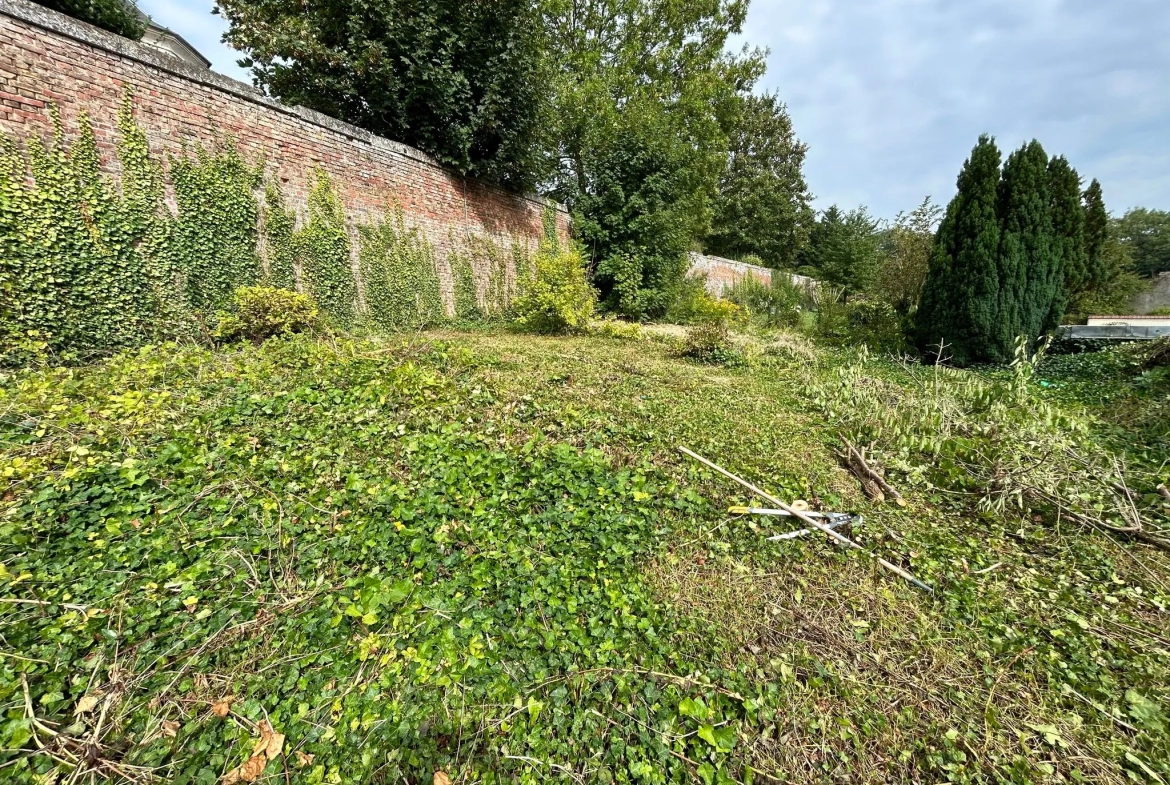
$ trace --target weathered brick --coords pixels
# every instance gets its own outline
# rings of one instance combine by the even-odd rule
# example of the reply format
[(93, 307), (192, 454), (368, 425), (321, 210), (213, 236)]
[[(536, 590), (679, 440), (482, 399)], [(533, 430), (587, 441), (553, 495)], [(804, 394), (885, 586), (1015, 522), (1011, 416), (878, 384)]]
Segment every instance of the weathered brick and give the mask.
[[(351, 226), (376, 220), (397, 206), (433, 242), (441, 259), (454, 248), (451, 239), (487, 235), (506, 245), (516, 238), (532, 245), (542, 233), (542, 201), (461, 177), (411, 148), (384, 140), (370, 141), (367, 134), (317, 115), (274, 104), (247, 86), (212, 73), (188, 69), (149, 48), (75, 23), (26, 0), (0, 0), (0, 56), (4, 89), (0, 93), (0, 131), (22, 142), (30, 133), (48, 137), (51, 124), (42, 97), (60, 106), (69, 139), (75, 136), (79, 111), (85, 110), (93, 123), (106, 169), (115, 175), (120, 167), (111, 152), (117, 137), (114, 122), (126, 87), (134, 92), (136, 121), (143, 127), (154, 155), (181, 155), (184, 143), (214, 146), (218, 140), (231, 140), (252, 160), (264, 159), (267, 177), (282, 186), (287, 204), (302, 215), (314, 168), (326, 169), (338, 190)], [(567, 237), (569, 216), (560, 209), (557, 228)], [(449, 269), (443, 286), (450, 291)]]

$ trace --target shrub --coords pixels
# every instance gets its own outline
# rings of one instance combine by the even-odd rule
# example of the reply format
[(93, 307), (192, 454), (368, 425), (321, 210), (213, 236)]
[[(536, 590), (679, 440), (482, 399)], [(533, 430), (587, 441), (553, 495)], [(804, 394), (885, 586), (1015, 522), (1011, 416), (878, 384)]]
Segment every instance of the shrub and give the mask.
[(805, 289), (794, 282), (788, 273), (777, 272), (772, 275), (771, 284), (764, 283), (752, 276), (747, 276), (736, 282), (727, 294), (729, 300), (747, 310), (754, 319), (767, 327), (795, 327), (800, 323), (802, 311), (806, 297)]
[(595, 311), (596, 295), (586, 278), (584, 259), (577, 249), (545, 241), (533, 259), (531, 276), (523, 284), (520, 293), (513, 302), (514, 323), (522, 329), (544, 334), (559, 334), (584, 330)]
[(901, 353), (905, 348), (905, 343), (902, 319), (892, 305), (884, 301), (876, 300), (854, 300), (847, 304), (844, 311), (847, 334), (850, 342), (854, 344), (865, 344), (878, 353)]
[(701, 308), (701, 303), (709, 298), (706, 289), (707, 278), (705, 274), (694, 276), (686, 276), (676, 283), (670, 294), (670, 303), (663, 318), (667, 323), (678, 324), (693, 324), (698, 323), (697, 311)]
[(223, 341), (249, 340), (258, 343), (274, 336), (301, 332), (312, 328), (318, 320), (318, 310), (312, 299), (307, 295), (285, 289), (261, 286), (239, 287), (235, 292), (230, 313), (220, 313), (215, 337)]
[(704, 322), (690, 328), (685, 337), (682, 351), (682, 355), (702, 362), (717, 363), (723, 363), (734, 357), (734, 351), (731, 346), (728, 325), (722, 322)]
[(620, 340), (640, 340), (642, 336), (641, 324), (609, 318), (601, 320), (590, 325), (589, 333), (598, 337)]
[(147, 25), (136, 14), (135, 3), (130, 0), (36, 0), (42, 5), (132, 40), (140, 40), (146, 31)]

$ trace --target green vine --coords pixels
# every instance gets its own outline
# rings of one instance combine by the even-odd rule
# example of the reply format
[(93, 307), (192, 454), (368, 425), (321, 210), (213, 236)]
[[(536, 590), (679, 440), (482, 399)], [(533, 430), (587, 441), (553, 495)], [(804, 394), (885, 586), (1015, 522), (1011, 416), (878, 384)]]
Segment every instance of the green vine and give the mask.
[(4, 352), (31, 332), (41, 336), (53, 351), (83, 352), (132, 344), (142, 338), (150, 319), (149, 298), (143, 296), (142, 262), (136, 247), (145, 229), (124, 206), (126, 201), (100, 173), (96, 142), (90, 122), (84, 114), (78, 117), (79, 134), (71, 147), (66, 146), (60, 112), (52, 108), (53, 137), (47, 148), (38, 137), (29, 138), (27, 159), (20, 155), (12, 141), (5, 140), (0, 158), (0, 244), (3, 248), (0, 316), (3, 320)]
[(272, 183), (267, 183), (265, 190), (265, 234), (267, 257), (267, 276), (270, 283), (276, 287), (292, 290), (298, 290), (295, 265), (296, 261), (296, 248), (294, 239), (296, 218), (294, 213), (286, 209), (279, 188)]
[[(134, 120), (133, 94), (127, 89), (117, 117), (120, 181), (104, 176), (92, 125), (84, 112), (78, 116), (76, 137), (68, 144), (59, 111), (50, 107), (53, 132), (49, 142), (30, 136), (24, 155), (13, 140), (0, 136), (0, 365), (21, 362), (31, 353), (54, 352), (63, 360), (191, 333), (230, 300), (236, 289), (265, 279), (271, 286), (308, 292), (337, 326), (351, 326), (357, 316), (359, 286), (352, 269), (350, 240), (340, 200), (325, 170), (314, 172), (304, 224), (299, 229), (276, 184), (266, 184), (262, 205), (257, 196), (263, 166), (246, 160), (229, 139), (170, 158), (167, 170), (151, 153), (145, 132)], [(527, 243), (513, 238), (510, 252), (488, 237), (475, 237), (459, 245), (447, 259), (452, 278), (452, 301), (445, 304), (432, 245), (416, 228), (408, 228), (399, 210), (375, 226), (360, 229), (359, 266), (364, 285), (366, 314), (375, 326), (390, 330), (444, 321), (451, 305), (457, 320), (502, 316), (532, 267)], [(555, 214), (546, 210), (545, 233), (555, 238)], [(168, 179), (176, 209), (173, 215), (165, 202)], [(263, 205), (264, 264), (258, 249)]]
[(435, 260), (433, 245), (415, 228), (407, 229), (401, 210), (397, 210), (378, 225), (361, 227), (359, 231), (360, 242), (359, 259), (368, 315), (375, 326), (389, 330), (421, 327), (441, 322), (446, 317)]
[(308, 199), (308, 222), (293, 235), (293, 243), (307, 291), (318, 303), (336, 325), (349, 327), (354, 321), (357, 290), (351, 263), (349, 236), (345, 225), (343, 209), (328, 174), (323, 169), (317, 169)]
[(479, 319), (482, 315), (479, 302), (473, 260), (467, 249), (453, 247), (448, 256), (448, 261), (452, 279), (452, 285), (454, 318), (459, 321), (473, 321)]
[(259, 279), (260, 267), (256, 252), (258, 207), (254, 192), (260, 182), (262, 166), (247, 164), (233, 144), (219, 144), (213, 152), (197, 145), (193, 157), (170, 158), (171, 175), (178, 212), (169, 243), (175, 266), (184, 273), (187, 305), (198, 311), (209, 311), (226, 305), (237, 287), (254, 284)]

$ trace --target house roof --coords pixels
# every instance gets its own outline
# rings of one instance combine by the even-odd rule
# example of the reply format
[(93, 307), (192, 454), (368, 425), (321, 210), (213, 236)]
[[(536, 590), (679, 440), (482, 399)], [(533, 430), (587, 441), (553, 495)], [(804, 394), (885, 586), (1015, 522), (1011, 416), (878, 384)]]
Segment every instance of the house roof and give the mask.
[(210, 68), (212, 62), (203, 55), (179, 34), (156, 23), (140, 10), (136, 9), (140, 20), (147, 22), (147, 30), (140, 42), (179, 58), (193, 65), (200, 65), (205, 68)]

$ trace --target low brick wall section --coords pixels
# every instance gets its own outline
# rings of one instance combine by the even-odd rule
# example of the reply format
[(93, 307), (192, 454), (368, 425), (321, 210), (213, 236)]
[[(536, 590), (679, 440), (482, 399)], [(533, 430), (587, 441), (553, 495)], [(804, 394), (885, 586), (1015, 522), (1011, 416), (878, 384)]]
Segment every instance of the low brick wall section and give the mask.
[[(76, 133), (78, 113), (85, 109), (92, 121), (105, 169), (117, 174), (115, 119), (127, 85), (134, 90), (136, 121), (146, 131), (153, 155), (179, 154), (198, 143), (208, 146), (232, 137), (245, 157), (265, 160), (266, 174), (281, 186), (287, 205), (303, 214), (315, 166), (329, 172), (344, 204), (350, 227), (379, 221), (393, 205), (401, 208), (408, 224), (418, 226), (436, 247), (446, 296), (451, 297), (450, 271), (444, 261), (451, 250), (475, 235), (486, 235), (506, 245), (516, 239), (533, 245), (542, 234), (543, 201), (460, 176), (414, 149), (306, 109), (281, 105), (252, 87), (206, 69), (197, 68), (157, 50), (101, 30), (24, 0), (0, 0), (0, 132), (21, 143), (36, 133), (47, 139), (52, 132), (47, 106), (51, 102), (60, 108), (68, 140)], [(558, 206), (557, 220), (559, 232), (567, 238), (570, 217)]]
[(690, 252), (688, 275), (693, 277), (706, 276), (706, 289), (712, 296), (721, 297), (737, 282), (749, 276), (754, 278), (762, 283), (770, 285), (773, 275), (789, 275), (794, 282), (811, 292), (816, 286), (816, 281), (810, 277), (787, 273), (719, 257)]

